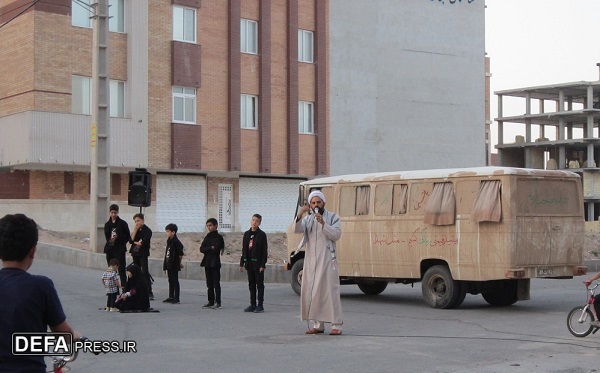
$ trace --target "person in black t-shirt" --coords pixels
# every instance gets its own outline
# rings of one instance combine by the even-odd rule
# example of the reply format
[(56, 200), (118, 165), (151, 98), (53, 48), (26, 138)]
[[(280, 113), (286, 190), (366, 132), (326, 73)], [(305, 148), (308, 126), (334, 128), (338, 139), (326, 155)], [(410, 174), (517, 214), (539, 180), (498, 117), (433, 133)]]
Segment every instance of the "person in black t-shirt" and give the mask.
[(65, 332), (72, 333), (75, 339), (80, 337), (67, 322), (61, 303), (52, 280), (44, 276), (34, 275), (27, 273), (34, 260), (38, 238), (38, 229), (35, 221), (22, 214), (9, 214), (0, 219), (0, 258), (2, 262), (2, 268), (0, 272), (0, 327), (0, 372), (15, 372), (19, 371), (36, 372), (46, 372), (46, 366), (43, 356), (12, 356), (12, 334), (18, 332), (42, 333), (47, 331), (48, 326), (54, 332)]
[(205, 273), (207, 288), (208, 302), (202, 308), (208, 308), (221, 309), (221, 303), (220, 270), (221, 266), (220, 255), (223, 255), (224, 249), (224, 239), (218, 231), (218, 221), (214, 218), (209, 218), (206, 223), (208, 233), (204, 238), (201, 244), (200, 250), (204, 255), (200, 265), (205, 268)]
[(253, 312), (257, 313), (264, 312), (264, 308), (263, 304), (264, 298), (264, 275), (268, 254), (268, 245), (266, 233), (262, 231), (259, 227), (262, 221), (262, 216), (259, 214), (254, 214), (250, 222), (251, 228), (245, 232), (243, 238), (242, 255), (239, 269), (241, 273), (246, 268), (248, 274), (248, 278), (250, 294), (250, 306), (244, 309), (244, 312)]

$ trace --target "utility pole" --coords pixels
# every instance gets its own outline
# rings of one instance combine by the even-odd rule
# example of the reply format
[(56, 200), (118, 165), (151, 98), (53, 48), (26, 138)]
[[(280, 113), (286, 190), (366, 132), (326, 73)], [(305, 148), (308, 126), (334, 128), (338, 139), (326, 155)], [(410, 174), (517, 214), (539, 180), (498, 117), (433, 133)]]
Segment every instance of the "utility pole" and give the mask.
[(103, 252), (103, 223), (108, 214), (110, 195), (109, 128), (110, 113), (109, 106), (110, 101), (109, 90), (109, 25), (108, 0), (99, 0), (92, 4), (93, 14), (92, 83), (92, 95), (93, 99), (92, 108), (91, 139), (90, 200), (92, 226), (90, 234), (90, 247), (94, 252)]

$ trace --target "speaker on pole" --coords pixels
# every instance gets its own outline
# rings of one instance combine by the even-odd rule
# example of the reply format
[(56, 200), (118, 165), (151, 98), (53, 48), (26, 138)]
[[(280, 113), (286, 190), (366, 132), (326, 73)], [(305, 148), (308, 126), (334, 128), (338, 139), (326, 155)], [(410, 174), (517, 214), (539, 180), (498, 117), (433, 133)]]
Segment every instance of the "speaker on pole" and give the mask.
[(136, 168), (136, 171), (129, 171), (128, 205), (138, 207), (147, 207), (151, 205), (152, 183), (152, 174), (144, 169)]

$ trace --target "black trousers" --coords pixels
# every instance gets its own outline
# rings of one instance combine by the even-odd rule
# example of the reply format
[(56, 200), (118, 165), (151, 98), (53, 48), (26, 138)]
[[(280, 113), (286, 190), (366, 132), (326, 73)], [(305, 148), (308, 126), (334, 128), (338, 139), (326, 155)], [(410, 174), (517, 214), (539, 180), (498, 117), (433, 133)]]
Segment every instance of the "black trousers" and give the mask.
[(115, 308), (115, 304), (118, 294), (119, 293), (108, 293), (107, 296), (107, 307), (111, 308)]
[(216, 303), (220, 304), (221, 302), (220, 272), (220, 268), (218, 267), (213, 268), (205, 267), (205, 273), (207, 288), (208, 302), (213, 304)]
[(179, 271), (177, 270), (167, 270), (168, 279), (169, 287), (169, 298), (171, 298), (178, 301), (180, 300), (180, 286), (178, 278), (178, 275)]
[(133, 262), (134, 263), (140, 267), (144, 276), (148, 290), (149, 297), (153, 295), (152, 288), (152, 284), (151, 277), (149, 272), (148, 263), (148, 256), (144, 255), (140, 255), (142, 256), (132, 256)]
[(116, 258), (119, 262), (119, 268), (118, 270), (119, 274), (121, 283), (121, 287), (125, 287), (127, 279), (125, 271), (126, 263), (126, 250), (122, 249), (122, 250), (114, 249), (106, 253), (106, 260), (108, 265), (111, 259)]
[(264, 281), (264, 271), (260, 273), (259, 269), (249, 269), (247, 270), (249, 286), (250, 294), (250, 299), (251, 305), (256, 306), (257, 304), (257, 299), (259, 305), (262, 305), (264, 300), (264, 288), (265, 290)]

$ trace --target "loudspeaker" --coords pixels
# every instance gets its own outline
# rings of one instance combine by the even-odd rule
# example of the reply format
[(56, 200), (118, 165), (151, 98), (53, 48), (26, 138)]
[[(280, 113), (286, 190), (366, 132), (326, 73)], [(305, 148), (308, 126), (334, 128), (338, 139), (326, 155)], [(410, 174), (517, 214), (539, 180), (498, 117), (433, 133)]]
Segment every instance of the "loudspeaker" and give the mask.
[(152, 183), (152, 175), (144, 169), (136, 169), (136, 171), (129, 171), (129, 178), (128, 201), (128, 206), (143, 207), (147, 207), (151, 205)]

